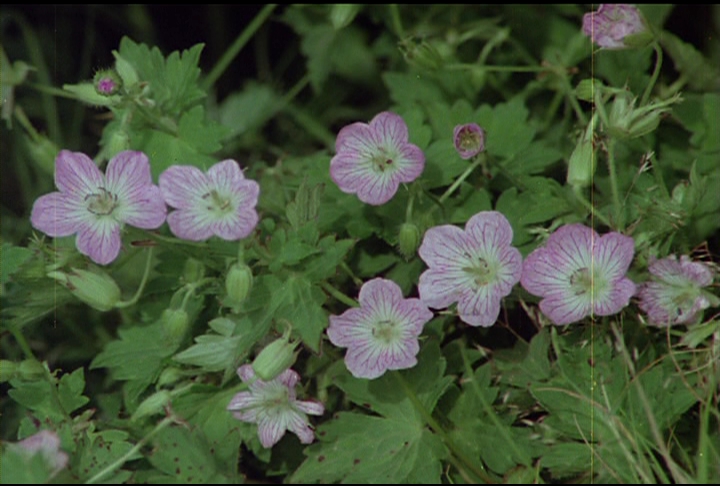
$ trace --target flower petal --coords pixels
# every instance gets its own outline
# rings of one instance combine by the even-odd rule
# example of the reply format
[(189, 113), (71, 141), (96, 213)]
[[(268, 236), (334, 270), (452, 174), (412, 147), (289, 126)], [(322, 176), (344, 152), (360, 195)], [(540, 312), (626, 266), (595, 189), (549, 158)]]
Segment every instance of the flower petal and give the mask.
[(287, 429), (284, 423), (279, 420), (274, 420), (265, 416), (260, 419), (258, 423), (258, 433), (261, 444), (266, 448), (272, 448), (285, 434)]
[(296, 408), (302, 412), (306, 413), (306, 414), (319, 416), (324, 414), (325, 409), (322, 403), (309, 400), (311, 401), (296, 401), (295, 404)]
[(142, 190), (134, 190), (129, 198), (124, 200), (119, 200), (119, 204), (114, 213), (118, 219), (128, 224), (139, 228), (148, 229), (155, 229), (161, 226), (165, 222), (167, 214), (167, 207), (159, 187), (153, 185), (143, 186)]
[(603, 235), (603, 236), (596, 240), (594, 249), (595, 265), (609, 281), (615, 281), (624, 277), (631, 263), (634, 256), (634, 242), (633, 238), (614, 232)]
[(86, 208), (82, 200), (72, 194), (65, 194), (58, 191), (38, 197), (33, 206), (31, 216), (31, 222), (34, 227), (52, 237), (60, 237), (72, 235), (94, 220), (94, 216)]
[(98, 264), (107, 265), (116, 259), (119, 253), (121, 245), (120, 226), (116, 221), (111, 218), (106, 217), (97, 219), (91, 224), (86, 225), (77, 233), (76, 243), (78, 250), (89, 257)]
[(500, 310), (500, 299), (495, 296), (491, 286), (487, 285), (478, 288), (473, 292), (467, 291), (463, 293), (458, 302), (458, 312), (461, 320), (473, 326), (478, 326), (487, 327), (491, 326), (497, 321)]
[(71, 152), (67, 150), (61, 150), (56, 159), (55, 176), (55, 181), (56, 185), (61, 192), (68, 194), (72, 194), (81, 199), (90, 194), (98, 192), (98, 188), (104, 187), (105, 182), (105, 178), (94, 162), (85, 154), (78, 152)]
[(374, 140), (377, 145), (388, 147), (400, 147), (408, 142), (408, 128), (402, 117), (394, 113), (385, 111), (378, 114), (370, 121), (369, 126), (373, 130)]
[(167, 221), (171, 231), (174, 235), (182, 239), (193, 241), (204, 241), (213, 236), (213, 222), (207, 211), (193, 209), (182, 209), (174, 211), (167, 216)]
[(590, 302), (586, 297), (574, 295), (568, 291), (566, 292), (558, 292), (548, 296), (540, 302), (539, 306), (541, 311), (556, 325), (564, 325), (580, 321), (590, 314), (591, 306)]
[(193, 166), (171, 166), (162, 173), (159, 177), (159, 186), (164, 199), (169, 206), (180, 209), (187, 209), (196, 207), (199, 200), (201, 201), (203, 196), (211, 192), (212, 187), (208, 178), (201, 170)]

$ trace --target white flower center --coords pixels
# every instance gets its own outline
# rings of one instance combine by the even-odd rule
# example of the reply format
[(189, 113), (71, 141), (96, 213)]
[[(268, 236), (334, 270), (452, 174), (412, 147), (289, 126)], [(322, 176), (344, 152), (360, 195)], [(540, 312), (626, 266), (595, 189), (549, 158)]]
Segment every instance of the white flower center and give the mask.
[(85, 200), (88, 211), (96, 215), (110, 215), (118, 205), (118, 197), (101, 186), (99, 192), (86, 195)]
[(372, 169), (377, 173), (383, 173), (387, 170), (391, 170), (394, 169), (395, 157), (389, 153), (385, 148), (379, 148), (379, 151), (373, 156), (371, 160), (372, 164)]
[(202, 196), (207, 205), (207, 210), (219, 217), (234, 211), (231, 197), (220, 195), (214, 188), (212, 191)]
[(459, 136), (459, 146), (461, 150), (465, 151), (469, 151), (477, 149), (480, 145), (480, 141), (481, 142), (479, 133), (472, 131), (468, 128), (465, 128), (460, 131)]
[(372, 334), (376, 339), (385, 344), (391, 344), (397, 341), (401, 336), (402, 332), (398, 323), (391, 319), (384, 319), (375, 323), (372, 328)]
[(570, 277), (570, 286), (574, 295), (604, 295), (608, 286), (608, 282), (596, 274), (595, 275), (587, 268), (580, 268), (573, 273)]
[(497, 272), (495, 266), (490, 265), (487, 260), (478, 257), (476, 260), (472, 259), (470, 265), (462, 268), (463, 271), (470, 275), (476, 285), (480, 287), (490, 284), (495, 278)]

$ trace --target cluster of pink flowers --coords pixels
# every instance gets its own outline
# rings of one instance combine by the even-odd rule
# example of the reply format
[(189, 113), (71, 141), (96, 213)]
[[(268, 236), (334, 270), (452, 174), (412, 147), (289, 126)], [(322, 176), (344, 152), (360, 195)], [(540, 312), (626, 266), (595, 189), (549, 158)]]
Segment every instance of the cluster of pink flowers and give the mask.
[[(125, 224), (144, 229), (157, 229), (167, 220), (171, 231), (180, 238), (195, 241), (203, 241), (215, 235), (227, 240), (236, 240), (249, 236), (259, 220), (255, 209), (259, 193), (259, 185), (254, 181), (245, 179), (239, 166), (234, 160), (226, 160), (216, 164), (205, 173), (192, 166), (172, 166), (159, 176), (159, 187), (153, 184), (148, 157), (140, 151), (123, 151), (110, 160), (104, 175), (88, 156), (82, 153), (62, 150), (56, 158), (55, 182), (59, 191), (42, 196), (36, 200), (31, 212), (31, 222), (35, 228), (53, 237), (76, 235), (76, 246), (80, 252), (90, 257), (95, 262), (104, 265), (116, 260), (121, 248), (121, 229)], [(166, 205), (177, 209), (168, 216)]]

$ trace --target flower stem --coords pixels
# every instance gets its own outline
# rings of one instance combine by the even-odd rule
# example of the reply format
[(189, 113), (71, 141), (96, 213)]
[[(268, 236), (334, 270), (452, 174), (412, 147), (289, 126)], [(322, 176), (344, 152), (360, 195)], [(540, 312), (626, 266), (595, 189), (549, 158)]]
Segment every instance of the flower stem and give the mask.
[(444, 66), (444, 69), (453, 70), (479, 70), (493, 72), (544, 72), (550, 69), (546, 66), (494, 66), (456, 63), (458, 64), (451, 64)]
[(615, 159), (615, 140), (611, 137), (608, 141), (607, 145), (608, 161), (608, 167), (610, 178), (611, 189), (613, 204), (615, 218), (617, 225), (617, 229), (621, 231), (624, 227), (624, 218), (622, 214), (622, 206), (620, 200), (618, 183)]
[(241, 33), (223, 55), (208, 75), (202, 82), (202, 88), (208, 91), (220, 77), (246, 44), (263, 24), (267, 18), (277, 6), (276, 4), (268, 4), (262, 9), (252, 21)]
[(155, 435), (174, 421), (174, 417), (166, 417), (149, 433), (144, 437), (133, 447), (115, 461), (86, 481), (86, 484), (93, 484), (101, 480), (121, 466), (134, 455)]
[(400, 16), (398, 6), (397, 4), (390, 4), (389, 6), (391, 19), (394, 31), (398, 38), (403, 39), (405, 38), (405, 35)]
[(395, 377), (408, 398), (430, 428), (433, 432), (437, 434), (450, 450), (454, 456), (462, 462), (462, 466), (455, 464), (461, 472), (465, 468), (469, 469), (476, 477), (487, 483), (495, 483), (495, 481), (486, 473), (475, 465), (454, 442), (426, 408), (422, 403), (408, 383), (398, 371), (391, 371)]
[(461, 174), (445, 192), (439, 199), (438, 202), (441, 204), (457, 190), (457, 189), (474, 170), (483, 163), (485, 162), (485, 154), (482, 153), (475, 156), (474, 162)]
[(593, 204), (589, 201), (580, 193), (580, 189), (573, 189), (573, 193), (578, 201), (590, 212), (592, 218), (600, 220), (602, 223), (610, 228), (615, 228), (611, 221), (595, 208)]
[(640, 106), (645, 106), (646, 103), (654, 87), (659, 75), (663, 60), (663, 54), (662, 49), (657, 41), (652, 43), (656, 54), (656, 61), (653, 73), (649, 83), (647, 86), (641, 99)]
[(36, 360), (36, 359), (27, 341), (21, 331), (14, 326), (9, 326), (12, 334), (26, 358), (29, 359)]
[(349, 306), (354, 307), (359, 307), (359, 303), (355, 300), (344, 294), (335, 288), (327, 282), (320, 282), (320, 286), (327, 292), (338, 300), (344, 303)]
[(152, 257), (152, 247), (149, 247), (146, 258), (146, 263), (144, 273), (140, 284), (134, 296), (129, 301), (119, 302), (114, 306), (117, 308), (124, 308), (129, 307), (137, 303), (141, 296), (143, 292), (148, 279), (151, 267)]

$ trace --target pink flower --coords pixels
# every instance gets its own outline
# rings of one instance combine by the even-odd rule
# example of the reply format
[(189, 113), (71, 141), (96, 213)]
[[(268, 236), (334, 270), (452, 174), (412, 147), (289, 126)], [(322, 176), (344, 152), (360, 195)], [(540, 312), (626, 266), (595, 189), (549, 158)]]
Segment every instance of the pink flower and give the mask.
[(237, 372), (242, 381), (248, 385), (249, 391), (240, 392), (233, 397), (226, 410), (232, 411), (234, 417), (241, 421), (258, 424), (258, 433), (261, 444), (266, 448), (270, 448), (282, 438), (287, 430), (295, 433), (303, 444), (313, 443), (314, 433), (308, 422), (307, 414), (320, 416), (324, 413), (324, 407), (321, 403), (313, 401), (301, 401), (297, 399), (295, 389), (300, 377), (295, 371), (288, 369), (275, 378), (266, 382), (257, 378), (251, 365), (247, 364), (238, 368)]
[(53, 237), (61, 237), (77, 234), (76, 243), (78, 250), (100, 264), (108, 264), (118, 256), (121, 245), (120, 231), (124, 223), (140, 228), (155, 229), (162, 225), (166, 216), (166, 208), (158, 187), (153, 185), (147, 156), (143, 152), (126, 151), (119, 153), (109, 161), (104, 176), (92, 160), (84, 154), (62, 150), (56, 159), (55, 182), (60, 191), (42, 196), (36, 200), (32, 210), (31, 221), (35, 228)]
[(418, 252), (429, 268), (420, 277), (418, 286), (421, 300), (430, 307), (438, 309), (446, 308), (454, 302), (458, 302), (458, 312), (461, 320), (473, 326), (491, 327), (499, 317), (501, 299), (508, 295), (520, 278), (522, 263), (521, 253), (511, 245), (513, 232), (509, 222), (500, 212), (484, 211), (473, 216), (467, 223), (464, 230), (452, 225), (444, 225), (428, 229)]
[(400, 287), (393, 281), (377, 278), (364, 283), (361, 288), (359, 296), (360, 307), (349, 309), (339, 316), (330, 316), (330, 324), (327, 330), (328, 337), (334, 345), (348, 348), (345, 358), (346, 367), (355, 377), (373, 379), (383, 375), (386, 371), (410, 368), (417, 364), (416, 356), (419, 351), (418, 337), (421, 333), (424, 326), (433, 316), (432, 312), (417, 298), (404, 299)]
[(10, 446), (21, 451), (24, 456), (28, 458), (28, 466), (35, 463), (29, 461), (29, 458), (33, 457), (38, 454), (42, 455), (45, 463), (49, 470), (50, 478), (54, 477), (58, 473), (67, 466), (69, 459), (69, 455), (60, 449), (60, 439), (56, 432), (48, 430), (41, 430), (35, 434), (24, 439)]
[(237, 240), (247, 237), (257, 225), (258, 215), (255, 209), (259, 194), (259, 186), (256, 181), (245, 179), (238, 164), (233, 160), (225, 160), (216, 164), (205, 173), (193, 166), (173, 166), (164, 171), (159, 178), (159, 186), (166, 203), (177, 210), (169, 214), (167, 219), (171, 232), (180, 238), (193, 241), (204, 241), (214, 235), (226, 240)]
[(662, 327), (678, 324), (689, 324), (694, 322), (699, 313), (711, 305), (710, 301), (707, 296), (703, 294), (702, 288), (711, 284), (713, 280), (713, 274), (709, 267), (699, 262), (692, 262), (688, 256), (682, 255), (679, 262), (675, 254), (666, 258), (652, 261), (648, 268), (654, 279), (639, 285), (638, 296), (640, 300), (639, 306), (648, 316), (650, 324)]
[(466, 160), (473, 157), (485, 149), (485, 132), (480, 126), (475, 123), (468, 123), (470, 124), (457, 125), (454, 130), (453, 136), (454, 146), (461, 158)]
[(627, 47), (624, 42), (625, 37), (645, 31), (646, 28), (641, 15), (637, 8), (628, 4), (601, 4), (596, 12), (591, 12), (584, 15), (583, 20), (583, 33), (588, 36), (600, 47), (612, 49), (621, 49)]
[(382, 112), (374, 117), (369, 124), (357, 122), (342, 128), (337, 137), (336, 144), (336, 155), (331, 159), (330, 176), (343, 192), (357, 195), (361, 201), (374, 205), (380, 205), (389, 201), (397, 191), (400, 183), (409, 183), (419, 177), (424, 170), (425, 158), (423, 152), (415, 145), (408, 142), (408, 127), (399, 115), (388, 112)]
[(634, 239), (615, 232), (609, 233), (601, 237), (592, 229), (580, 224), (569, 224), (560, 228), (549, 237), (545, 246), (536, 249), (524, 260), (521, 281), (522, 286), (533, 295), (543, 297), (539, 305), (541, 311), (557, 325), (564, 325), (576, 322), (591, 314), (606, 316), (616, 314), (627, 306), (636, 289), (635, 284), (625, 276), (634, 255)]

